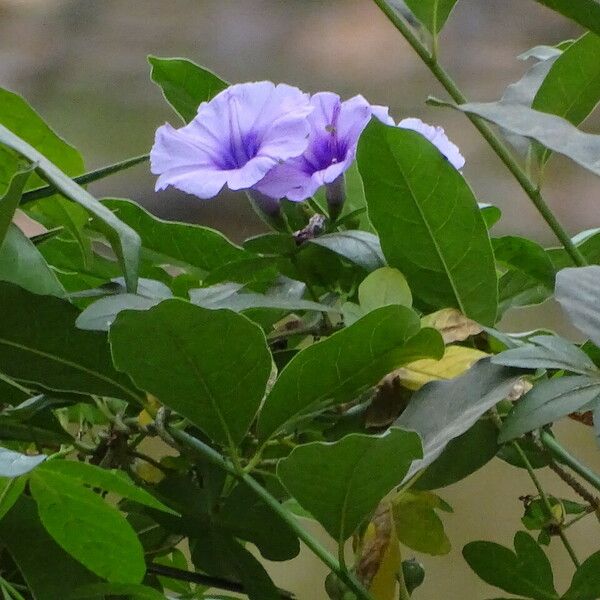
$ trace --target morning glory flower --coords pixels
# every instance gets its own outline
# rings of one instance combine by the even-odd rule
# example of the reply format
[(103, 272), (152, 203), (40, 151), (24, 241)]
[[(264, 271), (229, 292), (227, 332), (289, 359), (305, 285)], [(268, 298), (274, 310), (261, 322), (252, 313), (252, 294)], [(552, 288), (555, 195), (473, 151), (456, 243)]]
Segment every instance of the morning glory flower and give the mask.
[(398, 127), (415, 131), (421, 134), (437, 147), (438, 149), (454, 167), (455, 169), (459, 170), (465, 165), (465, 159), (461, 154), (458, 147), (454, 143), (450, 141), (442, 127), (429, 125), (417, 118), (407, 118), (402, 120), (398, 123)]
[(322, 186), (333, 186), (335, 193), (339, 193), (344, 172), (348, 169), (355, 159), (358, 140), (372, 115), (389, 124), (390, 120), (385, 107), (371, 106), (360, 94), (343, 102), (337, 94), (326, 92), (320, 92), (312, 96), (310, 101), (315, 110), (308, 116), (310, 131), (308, 147), (301, 155), (291, 159), (271, 170), (255, 188), (262, 193), (273, 198), (287, 198), (292, 201), (302, 201), (312, 196)]
[(225, 185), (232, 190), (248, 189), (260, 181), (275, 166), (303, 153), (308, 144), (309, 124), (307, 117), (313, 110), (307, 94), (292, 86), (265, 81), (232, 85), (207, 102), (200, 104), (196, 118), (179, 130), (166, 123), (158, 129), (150, 156), (152, 173), (159, 175), (156, 185), (156, 191), (171, 186), (204, 199), (215, 197)]

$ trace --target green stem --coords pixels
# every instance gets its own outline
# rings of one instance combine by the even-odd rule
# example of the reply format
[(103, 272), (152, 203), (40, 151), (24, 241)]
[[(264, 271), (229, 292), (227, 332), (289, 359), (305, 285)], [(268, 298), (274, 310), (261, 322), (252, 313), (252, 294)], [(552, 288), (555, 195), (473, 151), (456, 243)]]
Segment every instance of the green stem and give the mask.
[(279, 517), (283, 519), (305, 545), (332, 571), (354, 592), (359, 600), (373, 600), (369, 594), (351, 573), (343, 570), (337, 560), (315, 539), (301, 527), (296, 519), (285, 510), (279, 502), (252, 477), (248, 474), (238, 470), (215, 450), (201, 441), (185, 432), (169, 428), (170, 435), (181, 443), (194, 450), (238, 480), (244, 483), (256, 493)]
[[(532, 481), (537, 489), (549, 519), (553, 521), (555, 520), (552, 506), (527, 456), (520, 446), (517, 441), (512, 441), (511, 445), (520, 457), (525, 466)], [(576, 568), (579, 568), (580, 563), (561, 525), (559, 523), (557, 529), (560, 538), (563, 544)]]
[[(81, 175), (73, 178), (74, 181), (80, 185), (88, 184), (94, 182), (132, 167), (149, 159), (149, 155), (145, 154), (127, 159), (119, 162)], [(25, 192), (22, 196), (20, 203), (21, 206), (30, 202), (43, 198), (48, 197), (58, 192), (57, 188), (52, 185), (47, 185)]]
[[(536, 208), (577, 266), (584, 266), (588, 264), (584, 256), (574, 244), (570, 237), (543, 198), (539, 189), (532, 181), (516, 161), (506, 145), (494, 132), (486, 121), (476, 115), (467, 113), (467, 117), (477, 129), (500, 159), (513, 175)], [(465, 104), (467, 99), (446, 71), (441, 67), (436, 58), (420, 40), (404, 20), (386, 0), (373, 0), (401, 34), (452, 98), (458, 104)]]
[(572, 455), (547, 431), (543, 430), (540, 434), (540, 440), (545, 447), (549, 450), (551, 454), (559, 460), (567, 465), (595, 488), (600, 491), (600, 476), (594, 472)]
[(406, 586), (402, 564), (398, 570), (397, 579), (399, 586), (399, 600), (410, 600), (411, 596)]
[(5, 579), (0, 576), (0, 586), (10, 594), (14, 600), (25, 600), (24, 596), (19, 593), (12, 584)]

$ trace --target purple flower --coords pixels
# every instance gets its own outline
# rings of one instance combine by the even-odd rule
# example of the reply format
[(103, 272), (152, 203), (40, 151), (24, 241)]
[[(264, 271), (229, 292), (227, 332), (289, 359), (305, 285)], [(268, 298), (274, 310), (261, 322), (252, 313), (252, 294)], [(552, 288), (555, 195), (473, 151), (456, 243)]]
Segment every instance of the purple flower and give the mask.
[(421, 134), (437, 147), (438, 149), (454, 167), (455, 169), (459, 170), (465, 165), (465, 159), (461, 154), (458, 147), (448, 139), (443, 128), (438, 126), (431, 126), (416, 118), (407, 118), (402, 120), (398, 123), (398, 127), (415, 131)]
[(309, 125), (306, 117), (313, 111), (307, 94), (292, 86), (264, 81), (234, 85), (221, 92), (211, 100), (200, 105), (196, 117), (187, 125), (178, 130), (167, 124), (158, 128), (150, 157), (152, 173), (159, 175), (155, 190), (161, 190), (171, 185), (183, 191), (205, 199), (214, 197), (225, 185), (232, 190), (248, 189), (261, 180), (273, 167), (304, 152), (308, 144)]
[(387, 114), (387, 108), (370, 105), (360, 94), (343, 102), (336, 93), (322, 92), (313, 95), (310, 101), (315, 110), (307, 117), (310, 127), (309, 145), (302, 155), (291, 159), (271, 170), (255, 188), (262, 193), (273, 198), (287, 198), (293, 201), (302, 201), (313, 195), (321, 186), (333, 183), (346, 171), (355, 159), (357, 145), (360, 135), (368, 123), (372, 115), (389, 124), (391, 120)]

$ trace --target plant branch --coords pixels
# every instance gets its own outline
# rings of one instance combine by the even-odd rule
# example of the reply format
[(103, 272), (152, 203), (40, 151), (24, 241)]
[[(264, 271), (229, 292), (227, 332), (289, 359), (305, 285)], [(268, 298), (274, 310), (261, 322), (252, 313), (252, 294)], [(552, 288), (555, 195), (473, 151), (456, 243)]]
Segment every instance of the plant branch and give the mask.
[[(152, 563), (147, 566), (147, 572), (160, 576), (178, 580), (197, 584), (211, 588), (215, 588), (236, 593), (244, 593), (245, 591), (243, 584), (222, 578), (184, 570), (169, 566)], [(278, 589), (281, 598), (290, 600), (295, 597), (290, 591)]]
[(285, 510), (279, 502), (252, 477), (243, 471), (238, 470), (215, 450), (201, 441), (185, 432), (170, 428), (169, 433), (174, 439), (200, 454), (238, 480), (243, 482), (257, 494), (279, 517), (283, 519), (305, 545), (356, 594), (357, 600), (372, 600), (370, 595), (351, 573), (343, 570), (336, 559), (315, 539), (301, 527), (296, 519)]
[[(514, 158), (505, 144), (495, 133), (485, 120), (475, 115), (467, 114), (468, 118), (488, 143), (496, 154), (512, 174), (572, 259), (575, 265), (584, 266), (588, 264), (586, 259), (573, 242), (570, 237), (543, 198), (539, 189), (531, 180)], [(468, 101), (451, 77), (438, 62), (437, 59), (421, 41), (404, 20), (386, 0), (373, 0), (377, 5), (406, 40), (439, 82), (457, 104), (463, 104)]]
[(540, 431), (540, 441), (551, 454), (560, 461), (566, 464), (596, 489), (600, 491), (600, 476), (594, 472), (580, 461), (569, 453), (547, 430)]
[[(127, 159), (114, 164), (97, 169), (73, 178), (74, 181), (80, 185), (88, 184), (102, 179), (132, 167), (149, 159), (149, 155), (145, 154)], [(30, 202), (44, 198), (60, 192), (54, 185), (47, 185), (25, 192), (22, 196), (20, 203), (21, 206)]]

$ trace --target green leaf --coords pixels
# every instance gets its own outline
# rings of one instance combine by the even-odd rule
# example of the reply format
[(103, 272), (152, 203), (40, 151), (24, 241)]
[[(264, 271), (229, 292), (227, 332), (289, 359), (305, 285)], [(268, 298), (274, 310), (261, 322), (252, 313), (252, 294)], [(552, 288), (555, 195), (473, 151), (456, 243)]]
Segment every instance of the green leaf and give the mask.
[(458, 0), (404, 0), (411, 11), (429, 32), (435, 35), (441, 31), (455, 5)]
[(596, 0), (578, 0), (574, 3), (573, 0), (535, 0), (539, 3), (553, 10), (574, 21), (585, 28), (590, 30), (600, 35), (600, 3)]
[(507, 397), (519, 378), (518, 372), (512, 369), (491, 364), (488, 358), (479, 361), (463, 375), (452, 380), (431, 382), (422, 387), (413, 395), (409, 404), (395, 424), (401, 428), (418, 432), (423, 442), (423, 461), (416, 461), (411, 468), (409, 476), (426, 467), (438, 457), (450, 441), (461, 435), (471, 428), (482, 414)]
[(7, 478), (3, 477), (0, 480), (0, 521), (19, 499), (25, 488), (28, 479), (25, 477)]
[(436, 513), (435, 509), (440, 507), (440, 499), (431, 493), (410, 491), (402, 494), (392, 502), (392, 510), (397, 536), (399, 541), (413, 550), (435, 556), (447, 554), (451, 549), (450, 541), (446, 535), (442, 521)]
[(1, 247), (12, 221), (22, 195), (24, 187), (28, 179), (32, 172), (32, 167), (16, 172), (9, 182), (7, 191), (0, 200), (0, 247)]
[(204, 288), (192, 289), (189, 293), (191, 302), (196, 305), (214, 310), (224, 308), (239, 312), (254, 308), (265, 308), (280, 309), (290, 311), (327, 311), (340, 312), (333, 307), (300, 298), (296, 299), (287, 295), (273, 295), (250, 292), (243, 292), (244, 285), (235, 283), (227, 283), (214, 285)]
[(41, 522), (47, 531), (62, 548), (91, 571), (111, 582), (140, 584), (146, 570), (142, 547), (134, 531), (121, 513), (114, 507), (105, 502), (98, 494), (74, 481), (50, 470), (33, 472), (30, 481), (31, 493), (37, 504)]
[(322, 235), (313, 239), (309, 240), (309, 242), (326, 248), (370, 272), (385, 266), (385, 259), (383, 255), (378, 237), (370, 232), (357, 230), (349, 230)]
[(305, 349), (294, 356), (280, 374), (262, 408), (258, 424), (259, 436), (263, 441), (290, 423), (310, 413), (321, 410), (333, 404), (347, 402), (353, 399), (370, 387), (376, 385), (382, 377), (396, 368), (411, 361), (428, 357), (439, 358), (443, 353), (443, 342), (438, 332), (432, 329), (419, 330), (420, 324), (418, 317), (411, 309), (399, 306), (388, 306), (373, 311), (352, 325)]
[(292, 496), (321, 523), (335, 540), (346, 540), (390, 490), (402, 481), (412, 461), (422, 456), (419, 436), (415, 433), (394, 428), (379, 436), (352, 434), (332, 444), (314, 443), (298, 446), (278, 464), (277, 474)]
[(463, 434), (451, 440), (439, 456), (425, 471), (413, 485), (413, 489), (426, 490), (438, 489), (460, 481), (473, 473), (485, 465), (497, 454), (499, 447), (497, 443), (498, 431), (496, 425), (489, 419), (482, 418)]
[(139, 261), (140, 239), (135, 231), (117, 219), (112, 212), (76, 183), (35, 148), (0, 124), (0, 143), (10, 148), (27, 159), (36, 164), (36, 169), (43, 174), (46, 180), (57, 188), (64, 196), (81, 205), (97, 219), (100, 228), (111, 244), (119, 260), (126, 279), (129, 291), (135, 292), (137, 285), (137, 272)]
[(63, 551), (48, 534), (40, 522), (34, 501), (26, 496), (22, 496), (0, 522), (0, 540), (18, 567), (32, 595), (35, 600), (56, 600), (68, 597), (71, 591), (82, 585), (97, 581), (97, 577)]
[(194, 118), (201, 103), (209, 100), (227, 87), (228, 85), (216, 75), (210, 71), (188, 60), (180, 58), (161, 58), (149, 55), (148, 60), (151, 66), (151, 78), (162, 90), (164, 96), (168, 102), (187, 124)]
[(117, 294), (104, 297), (91, 304), (77, 317), (76, 324), (79, 329), (97, 331), (108, 331), (116, 318), (123, 310), (148, 310), (162, 301), (160, 298), (149, 298), (134, 294)]
[[(225, 445), (237, 444), (242, 440), (257, 412), (271, 371), (271, 356), (262, 330), (244, 317), (227, 310), (209, 310), (178, 300), (168, 300), (147, 311), (121, 313), (111, 328), (110, 337), (114, 361), (117, 368), (128, 373), (140, 387), (158, 397), (161, 402), (187, 418), (214, 440)], [(151, 348), (152, 352), (137, 352), (136, 348)]]
[[(13, 92), (0, 88), (0, 123), (23, 140), (35, 148), (49, 160), (70, 176), (78, 175), (84, 172), (84, 164), (79, 152), (56, 134), (30, 106), (23, 98)], [(0, 194), (6, 190), (10, 180), (19, 168), (19, 159), (12, 151), (0, 146)], [(29, 181), (29, 189), (46, 183), (34, 174)]]
[(600, 552), (596, 552), (586, 559), (577, 570), (573, 577), (570, 587), (563, 597), (563, 600), (596, 600), (600, 595)]
[(469, 114), (474, 114), (503, 128), (512, 133), (532, 139), (548, 149), (562, 154), (595, 174), (600, 176), (600, 136), (586, 133), (581, 131), (564, 119), (560, 117), (519, 105), (509, 105), (501, 102), (479, 103), (470, 103), (459, 105), (454, 105), (435, 100), (435, 104), (449, 106)]
[(581, 37), (560, 55), (545, 78), (531, 105), (533, 109), (557, 115), (562, 117), (574, 125), (580, 125), (593, 110), (600, 100), (600, 62), (597, 58), (600, 54), (600, 36), (590, 32)]
[(573, 325), (592, 340), (596, 345), (600, 347), (600, 266), (586, 266), (588, 267), (568, 268), (558, 271), (555, 295), (556, 299)]
[(210, 271), (234, 261), (249, 257), (248, 253), (235, 245), (219, 232), (209, 228), (185, 223), (167, 221), (159, 219), (132, 201), (121, 199), (106, 199), (101, 202), (113, 212), (117, 218), (138, 232), (141, 238), (144, 254), (152, 253), (159, 262), (185, 267), (190, 265), (204, 271)]
[(482, 203), (478, 203), (478, 206), (487, 228), (490, 229), (500, 220), (502, 216), (502, 212), (497, 206), (490, 204)]
[(10, 224), (2, 245), (0, 249), (0, 280), (13, 283), (33, 293), (50, 295), (61, 297), (65, 296), (65, 291), (54, 272), (36, 247), (15, 224)]
[(78, 588), (64, 600), (76, 600), (91, 599), (96, 600), (100, 597), (104, 597), (108, 595), (113, 596), (125, 597), (129, 600), (165, 600), (165, 595), (158, 591), (150, 587), (142, 585), (136, 584), (100, 583), (90, 584)]
[(0, 283), (0, 313), (4, 316), (0, 321), (0, 363), (5, 374), (20, 381), (34, 382), (48, 389), (122, 398), (128, 400), (138, 400), (139, 396), (129, 379), (118, 373), (113, 367), (106, 335), (98, 332), (86, 332), (75, 329), (75, 320), (79, 312), (71, 303), (49, 296), (39, 296), (7, 283)]
[(537, 384), (515, 404), (505, 421), (499, 437), (499, 442), (506, 442), (561, 418), (582, 408), (600, 397), (600, 379), (583, 376), (566, 376), (559, 378), (542, 381)]
[(492, 362), (503, 365), (529, 369), (560, 369), (584, 375), (600, 375), (598, 369), (585, 352), (573, 344), (557, 336), (538, 335), (528, 339), (530, 343), (519, 347), (507, 350), (493, 357)]
[(43, 472), (50, 472), (56, 481), (63, 479), (69, 484), (75, 482), (116, 494), (122, 497), (151, 508), (177, 515), (177, 512), (168, 507), (142, 488), (134, 484), (125, 472), (114, 469), (109, 470), (87, 463), (63, 460), (52, 460), (45, 463), (41, 468)]
[(412, 294), (405, 277), (400, 271), (391, 267), (382, 267), (371, 273), (362, 281), (358, 289), (358, 297), (361, 308), (368, 312), (384, 306), (393, 305), (399, 305), (408, 307), (412, 307)]
[(480, 541), (468, 543), (463, 550), (463, 556), (473, 570), (487, 583), (516, 595), (521, 595), (538, 600), (555, 600), (559, 598), (554, 588), (552, 569), (549, 562), (542, 549), (530, 535), (524, 532), (517, 532), (514, 539), (515, 552), (496, 543)]
[(27, 455), (4, 448), (0, 448), (0, 477), (5, 477), (14, 478), (29, 472), (45, 461), (47, 457), (43, 454), (37, 455)]
[(389, 265), (398, 268), (406, 277), (414, 296), (432, 310), (452, 306), (460, 309), (463, 314), (481, 323), (490, 325), (495, 321), (497, 309), (497, 280), (491, 246), (486, 226), (472, 192), (459, 172), (453, 168), (433, 144), (416, 132), (388, 126), (372, 121), (362, 135), (358, 150), (358, 163), (364, 182), (370, 219), (379, 234), (383, 251)]
[(543, 248), (538, 244), (528, 239), (515, 236), (506, 236), (498, 238), (492, 238), (492, 244), (496, 260), (504, 263), (518, 270), (524, 274), (545, 286), (550, 290), (554, 290), (555, 271), (551, 261)]

